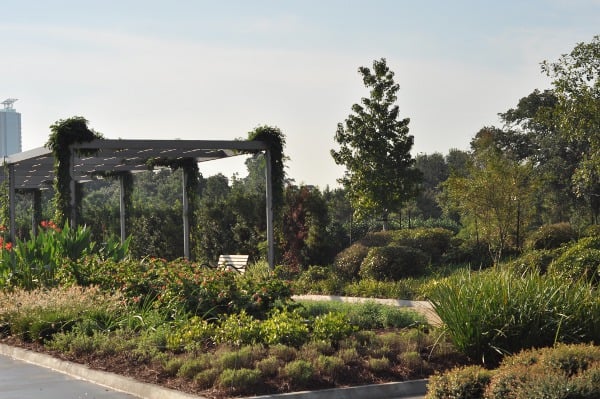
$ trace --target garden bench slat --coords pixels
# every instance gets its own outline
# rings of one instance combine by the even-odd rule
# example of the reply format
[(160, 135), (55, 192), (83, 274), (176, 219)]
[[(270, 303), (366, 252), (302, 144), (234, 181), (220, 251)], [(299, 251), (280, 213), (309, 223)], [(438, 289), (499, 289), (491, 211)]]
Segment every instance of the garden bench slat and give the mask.
[(218, 266), (230, 270), (234, 270), (240, 273), (244, 273), (246, 267), (248, 262), (249, 255), (232, 254), (234, 255), (219, 255)]

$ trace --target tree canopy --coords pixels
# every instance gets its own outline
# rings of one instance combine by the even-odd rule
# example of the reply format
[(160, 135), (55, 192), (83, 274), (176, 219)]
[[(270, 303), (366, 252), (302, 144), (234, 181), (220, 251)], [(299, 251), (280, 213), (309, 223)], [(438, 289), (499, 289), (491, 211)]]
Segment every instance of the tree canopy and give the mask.
[(340, 146), (339, 150), (331, 150), (331, 154), (336, 163), (346, 167), (345, 176), (339, 180), (347, 191), (356, 215), (360, 218), (374, 214), (382, 215), (384, 224), (390, 212), (399, 210), (403, 204), (417, 195), (422, 174), (414, 167), (415, 161), (410, 154), (413, 144), (413, 136), (409, 134), (409, 118), (399, 118), (399, 107), (395, 104), (399, 87), (394, 80), (394, 72), (390, 70), (384, 58), (373, 61), (373, 70), (362, 66), (358, 70), (362, 77), (364, 85), (370, 90), (370, 97), (361, 99), (361, 104), (352, 105), (352, 112), (344, 122), (338, 124), (335, 140)]

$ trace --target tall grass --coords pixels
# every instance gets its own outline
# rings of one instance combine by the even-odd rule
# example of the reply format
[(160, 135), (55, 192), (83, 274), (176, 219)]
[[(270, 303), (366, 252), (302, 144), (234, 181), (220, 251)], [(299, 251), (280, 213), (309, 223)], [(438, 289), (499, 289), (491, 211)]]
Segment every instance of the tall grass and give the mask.
[(534, 273), (523, 275), (517, 275), (507, 270), (494, 269), (486, 271), (473, 273), (468, 272), (458, 273), (440, 281), (430, 289), (430, 299), (437, 313), (446, 326), (446, 330), (455, 346), (472, 359), (492, 364), (498, 361), (504, 354), (513, 353), (525, 348), (550, 346), (558, 342), (600, 342), (600, 300), (597, 289), (584, 280), (573, 281), (547, 276), (541, 276)]

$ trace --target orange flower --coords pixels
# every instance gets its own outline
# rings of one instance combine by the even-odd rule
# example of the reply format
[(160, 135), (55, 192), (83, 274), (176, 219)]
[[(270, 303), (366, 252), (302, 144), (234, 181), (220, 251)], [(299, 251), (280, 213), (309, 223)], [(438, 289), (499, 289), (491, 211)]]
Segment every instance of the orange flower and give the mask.
[(10, 242), (7, 242), (4, 247), (7, 251), (11, 251), (13, 246), (14, 245)]

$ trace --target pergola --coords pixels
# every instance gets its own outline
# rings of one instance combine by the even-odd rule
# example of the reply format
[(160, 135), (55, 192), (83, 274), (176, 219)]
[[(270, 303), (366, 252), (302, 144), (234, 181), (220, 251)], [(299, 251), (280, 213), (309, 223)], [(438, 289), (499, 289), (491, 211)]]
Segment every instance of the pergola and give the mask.
[[(97, 139), (92, 141), (70, 145), (69, 149), (71, 158), (70, 184), (72, 212), (70, 218), (72, 226), (76, 226), (76, 185), (80, 184), (107, 173), (119, 176), (124, 173), (134, 173), (148, 170), (148, 162), (154, 159), (171, 160), (177, 161), (191, 159), (199, 163), (249, 153), (265, 151), (266, 163), (266, 208), (268, 251), (268, 261), (270, 268), (274, 267), (273, 221), (271, 171), (271, 155), (267, 143), (260, 141), (245, 141), (241, 140), (227, 141), (195, 140), (127, 140)], [(34, 203), (41, 200), (40, 190), (50, 188), (55, 178), (53, 169), (54, 157), (49, 148), (42, 147), (5, 157), (4, 163), (8, 172), (0, 177), (1, 182), (8, 180), (10, 223), (9, 227), (11, 239), (15, 239), (15, 207), (17, 191), (33, 193)], [(183, 229), (184, 257), (190, 258), (190, 232), (188, 204), (188, 194), (186, 190), (187, 173), (184, 168), (182, 197), (183, 211)], [(126, 238), (124, 190), (123, 179), (120, 177), (120, 232), (122, 241)], [(32, 228), (35, 229), (38, 222), (32, 214)]]

